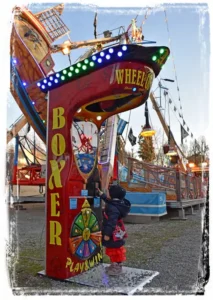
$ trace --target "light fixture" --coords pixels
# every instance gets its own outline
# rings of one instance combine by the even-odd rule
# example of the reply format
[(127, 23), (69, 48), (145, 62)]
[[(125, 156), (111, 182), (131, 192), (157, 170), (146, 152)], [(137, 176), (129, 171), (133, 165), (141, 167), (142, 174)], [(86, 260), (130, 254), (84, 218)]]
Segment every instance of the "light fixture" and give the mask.
[(40, 81), (39, 83), (38, 81), (37, 86), (40, 87), (41, 85)]
[(73, 65), (72, 67), (71, 65), (70, 70), (73, 71), (74, 69)]
[(106, 54), (104, 52), (100, 52), (100, 56), (104, 57), (103, 56)]
[(80, 113), (81, 111), (81, 107), (78, 111), (77, 109), (77, 113)]
[(140, 134), (141, 136), (146, 137), (153, 137), (151, 136), (155, 135), (156, 131), (152, 129), (149, 123), (148, 110), (148, 105), (146, 100), (145, 105), (145, 118), (146, 122), (144, 127), (143, 128), (141, 133)]
[(166, 50), (162, 48), (159, 50), (160, 54), (163, 54), (165, 51)]
[(50, 82), (48, 82), (48, 86), (52, 86), (52, 83)]
[(135, 88), (134, 86), (132, 89), (133, 92), (136, 92), (137, 90), (136, 86)]
[(169, 152), (169, 148), (170, 148), (169, 144), (164, 144), (163, 146), (163, 150), (164, 154), (167, 154)]
[(102, 61), (102, 59), (100, 58), (98, 58), (98, 62), (101, 63)]
[(116, 54), (120, 57), (122, 56), (122, 52), (120, 51)]
[(53, 76), (51, 76), (48, 78), (52, 81), (53, 80)]
[(87, 60), (86, 58), (84, 61), (85, 64), (88, 64), (89, 62), (88, 58)]
[(189, 167), (191, 168), (195, 167), (195, 165), (192, 161), (190, 164), (189, 162)]
[(110, 48), (109, 51), (109, 53), (113, 53), (114, 52), (113, 48)]
[(110, 55), (108, 53), (106, 56), (106, 59), (110, 60), (108, 59), (110, 59)]
[(92, 60), (94, 61), (98, 58), (96, 56), (92, 56)]
[(54, 82), (57, 83), (58, 83), (58, 79), (55, 79)]
[(87, 68), (87, 66), (83, 65), (82, 68), (84, 70), (88, 69)]
[(175, 148), (176, 147), (171, 147), (170, 145), (169, 151), (165, 154), (168, 156), (178, 156), (178, 154)]
[(96, 119), (100, 121), (102, 118), (101, 116), (97, 116), (97, 118)]
[(152, 61), (156, 61), (157, 60), (157, 56), (156, 55), (152, 57)]
[(179, 155), (171, 155), (173, 156), (169, 156), (170, 163), (173, 165), (176, 165), (177, 167), (179, 157), (177, 156)]
[(72, 75), (72, 73), (70, 72), (68, 72), (68, 76), (71, 77)]
[(69, 47), (65, 47), (62, 49), (62, 53), (65, 55), (68, 55), (70, 52), (71, 51)]
[(23, 86), (26, 86), (27, 85), (26, 82), (23, 82)]
[(77, 63), (77, 67), (81, 67), (81, 63)]
[(44, 78), (43, 83), (45, 83), (46, 85), (47, 81), (46, 78), (45, 80)]
[(112, 32), (108, 30), (107, 30), (103, 32), (104, 36), (104, 38), (108, 38), (112, 36)]
[(17, 60), (15, 59), (13, 59), (13, 63), (16, 64), (17, 62)]
[(63, 70), (63, 74), (67, 74), (67, 70)]
[(140, 135), (144, 137), (151, 137), (155, 135), (156, 131), (154, 130), (150, 127), (148, 127), (144, 126), (142, 131)]
[(56, 77), (58, 77), (59, 79), (60, 75), (59, 72), (58, 74), (57, 72)]
[(127, 46), (125, 44), (123, 47), (122, 45), (122, 50), (125, 51), (127, 50)]

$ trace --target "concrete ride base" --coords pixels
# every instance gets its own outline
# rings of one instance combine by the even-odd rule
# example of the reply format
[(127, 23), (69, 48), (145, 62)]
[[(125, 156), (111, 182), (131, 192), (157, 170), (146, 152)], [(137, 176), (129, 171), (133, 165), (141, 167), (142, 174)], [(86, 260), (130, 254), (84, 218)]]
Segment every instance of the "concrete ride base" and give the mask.
[[(155, 271), (146, 270), (127, 267), (123, 266), (123, 271), (121, 275), (113, 276), (109, 276), (105, 271), (105, 267), (110, 265), (108, 264), (100, 264), (95, 267), (85, 272), (70, 278), (63, 280), (65, 281), (78, 284), (83, 285), (90, 287), (93, 287), (91, 294), (101, 294), (101, 293), (105, 294), (110, 293), (108, 294), (118, 293), (126, 295), (132, 295), (137, 292), (141, 291), (145, 285), (152, 281), (155, 276), (159, 275), (159, 272)], [(42, 271), (37, 274), (41, 275), (46, 276), (45, 271)], [(79, 293), (84, 294), (84, 290), (79, 288)], [(86, 290), (86, 294), (88, 295), (90, 291)], [(75, 292), (77, 291), (75, 287)]]

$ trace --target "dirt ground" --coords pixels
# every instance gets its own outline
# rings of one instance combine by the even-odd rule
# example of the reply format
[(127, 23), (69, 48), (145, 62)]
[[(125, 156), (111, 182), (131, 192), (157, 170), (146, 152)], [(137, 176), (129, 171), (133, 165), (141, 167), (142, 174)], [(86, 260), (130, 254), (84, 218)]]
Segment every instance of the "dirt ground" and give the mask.
[[(148, 270), (158, 271), (160, 274), (153, 279), (140, 293), (145, 295), (168, 294), (195, 294), (200, 288), (198, 280), (198, 276), (200, 272), (200, 263), (202, 240), (202, 236), (201, 219), (203, 219), (204, 207), (192, 215), (187, 216), (187, 220), (171, 220), (167, 216), (157, 223), (143, 224), (126, 224), (129, 237), (126, 242), (127, 256), (126, 266)], [(36, 273), (45, 269), (45, 203), (31, 203), (29, 204), (23, 204), (24, 210), (17, 210), (8, 206), (8, 218), (9, 226), (7, 254), (7, 260), (11, 283), (11, 288), (15, 294), (68, 294), (84, 294), (85, 287), (72, 283), (58, 281), (37, 275)], [(93, 294), (92, 288), (87, 288), (87, 294)], [(104, 256), (104, 262), (109, 262), (108, 257)]]
[(13, 186), (13, 196), (16, 197), (19, 195), (21, 197), (29, 197), (27, 196), (31, 197), (36, 196), (36, 197), (40, 196), (45, 193), (45, 187), (41, 188), (43, 189), (42, 193), (39, 192), (39, 187), (37, 186), (20, 186), (20, 189), (18, 189), (18, 186)]

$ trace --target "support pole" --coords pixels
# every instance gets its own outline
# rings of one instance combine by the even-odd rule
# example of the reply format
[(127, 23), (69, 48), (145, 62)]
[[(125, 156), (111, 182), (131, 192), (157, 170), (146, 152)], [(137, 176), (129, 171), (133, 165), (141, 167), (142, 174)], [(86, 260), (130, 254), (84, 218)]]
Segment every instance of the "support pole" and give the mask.
[(12, 181), (15, 182), (16, 180), (17, 173), (18, 157), (18, 151), (19, 141), (19, 137), (20, 136), (16, 135), (15, 140), (15, 150), (14, 157), (13, 170)]

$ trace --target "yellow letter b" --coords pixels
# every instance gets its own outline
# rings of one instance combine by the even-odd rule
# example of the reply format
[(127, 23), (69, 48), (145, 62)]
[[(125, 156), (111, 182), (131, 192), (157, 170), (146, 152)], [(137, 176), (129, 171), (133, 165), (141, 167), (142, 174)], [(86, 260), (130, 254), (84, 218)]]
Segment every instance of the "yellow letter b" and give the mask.
[(64, 112), (64, 108), (62, 107), (58, 107), (53, 109), (53, 125), (52, 129), (59, 129), (64, 127), (65, 125), (65, 117), (63, 116)]

